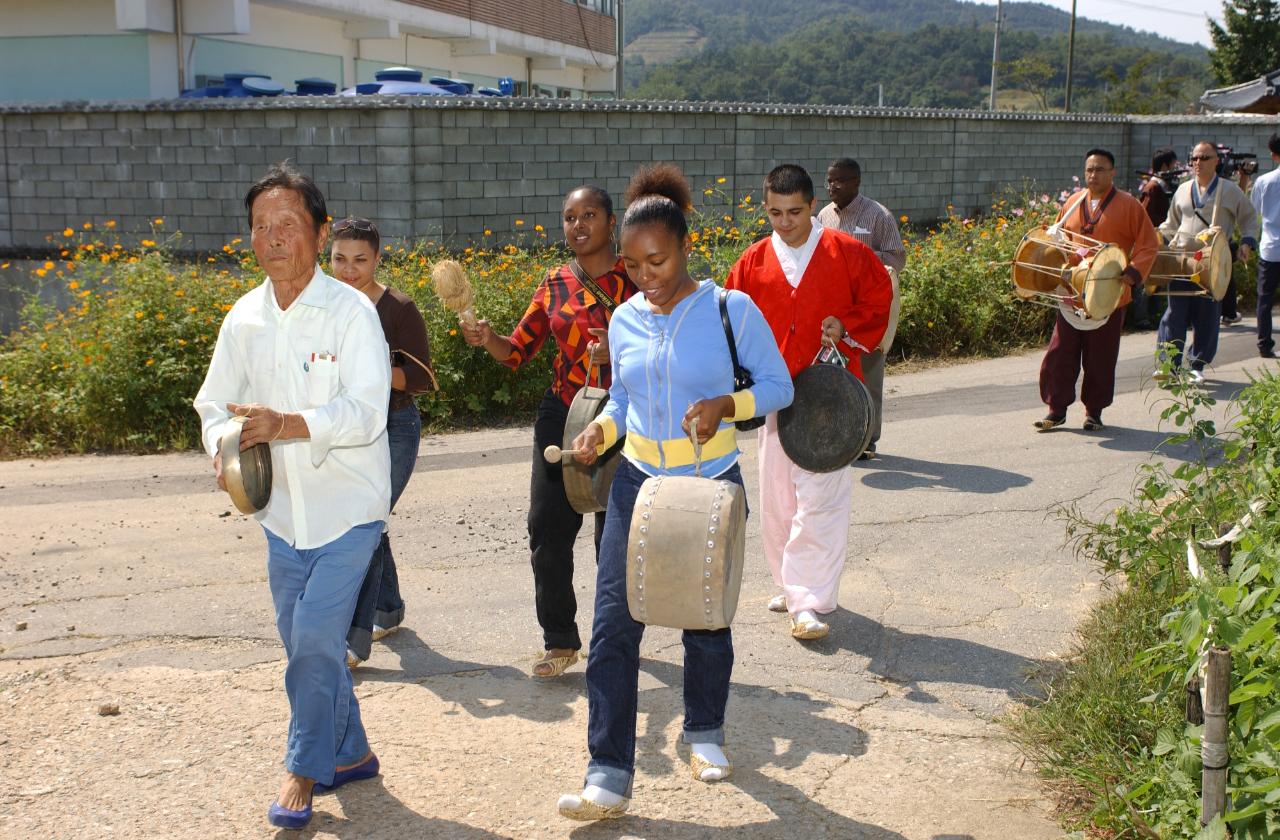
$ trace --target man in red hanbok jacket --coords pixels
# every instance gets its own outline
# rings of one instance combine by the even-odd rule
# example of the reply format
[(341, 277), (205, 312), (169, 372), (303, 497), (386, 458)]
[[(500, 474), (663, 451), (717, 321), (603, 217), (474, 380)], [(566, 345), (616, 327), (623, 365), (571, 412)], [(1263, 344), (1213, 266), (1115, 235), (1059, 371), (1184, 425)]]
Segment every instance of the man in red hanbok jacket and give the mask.
[[(793, 377), (813, 362), (825, 336), (836, 342), (849, 360), (849, 371), (861, 377), (860, 356), (878, 345), (887, 327), (893, 291), (890, 278), (874, 251), (847, 234), (816, 224), (813, 181), (802, 167), (786, 164), (773, 169), (764, 181), (765, 207), (774, 233), (748, 248), (730, 271), (725, 287), (746, 292), (763, 312)], [(845, 559), (853, 483), (853, 470), (848, 467), (829, 473), (812, 473), (794, 464), (780, 446), (776, 412), (769, 414), (759, 433), (759, 453), (763, 544), (774, 581), (783, 591), (769, 603), (770, 610), (790, 612), (793, 636), (802, 639), (820, 638), (829, 632), (829, 626), (817, 617), (836, 609), (839, 583)]]

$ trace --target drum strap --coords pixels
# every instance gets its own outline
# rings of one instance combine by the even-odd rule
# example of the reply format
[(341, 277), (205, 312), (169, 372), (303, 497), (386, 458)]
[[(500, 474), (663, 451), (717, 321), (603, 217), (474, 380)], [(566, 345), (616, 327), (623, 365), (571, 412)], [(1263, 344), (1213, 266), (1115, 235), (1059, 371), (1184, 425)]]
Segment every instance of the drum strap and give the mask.
[(580, 284), (601, 302), (605, 307), (607, 312), (611, 315), (617, 304), (614, 299), (599, 286), (574, 259), (569, 265), (571, 271)]
[(1080, 233), (1087, 235), (1092, 235), (1105, 210), (1117, 193), (1116, 188), (1112, 188), (1099, 204), (1096, 213), (1090, 213), (1088, 209), (1088, 201), (1080, 201), (1081, 228)]

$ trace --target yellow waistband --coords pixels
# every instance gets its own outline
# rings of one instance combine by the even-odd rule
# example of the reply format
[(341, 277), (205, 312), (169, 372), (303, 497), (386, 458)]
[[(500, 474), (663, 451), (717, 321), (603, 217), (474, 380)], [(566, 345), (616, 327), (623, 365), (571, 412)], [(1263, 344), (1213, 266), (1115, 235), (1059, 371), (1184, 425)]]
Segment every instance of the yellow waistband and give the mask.
[[(644, 437), (634, 433), (628, 433), (623, 448), (624, 453), (633, 459), (649, 464), (670, 467), (691, 465), (695, 463), (693, 445), (688, 437), (684, 437), (660, 441)], [(737, 449), (733, 425), (719, 430), (707, 443), (703, 444), (701, 452), (701, 459), (704, 463), (732, 453)]]

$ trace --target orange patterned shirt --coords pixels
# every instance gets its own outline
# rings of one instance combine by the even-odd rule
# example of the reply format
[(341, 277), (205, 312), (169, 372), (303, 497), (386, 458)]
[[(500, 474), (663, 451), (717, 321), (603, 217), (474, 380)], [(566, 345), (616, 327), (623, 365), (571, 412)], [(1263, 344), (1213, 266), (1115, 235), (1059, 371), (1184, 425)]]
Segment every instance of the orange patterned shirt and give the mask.
[[(587, 346), (596, 339), (587, 330), (608, 327), (609, 314), (604, 304), (580, 283), (567, 263), (549, 273), (536, 290), (526, 311), (510, 338), (511, 353), (503, 364), (515, 369), (537, 354), (549, 334), (554, 336), (558, 349), (553, 365), (554, 377), (550, 390), (568, 405), (586, 383), (588, 375)], [(609, 272), (593, 279), (603, 292), (612, 297), (615, 304), (620, 304), (636, 292), (620, 259)], [(609, 369), (604, 365), (599, 372), (599, 387), (608, 388), (610, 383)]]

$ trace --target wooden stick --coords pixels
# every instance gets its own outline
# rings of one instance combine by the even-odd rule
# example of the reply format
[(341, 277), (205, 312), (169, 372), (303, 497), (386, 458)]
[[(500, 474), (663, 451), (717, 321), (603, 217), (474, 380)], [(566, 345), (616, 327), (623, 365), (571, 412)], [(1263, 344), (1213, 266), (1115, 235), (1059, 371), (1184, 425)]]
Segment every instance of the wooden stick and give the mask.
[(1216, 227), (1216, 221), (1221, 197), (1223, 189), (1220, 177), (1215, 191), (1214, 204), (1210, 223), (1210, 227)]
[(553, 463), (578, 455), (587, 453), (589, 449), (576, 449), (564, 450), (560, 447), (553, 444), (547, 446), (544, 450), (543, 454), (546, 461)]
[(1202, 739), (1202, 797), (1201, 824), (1206, 825), (1225, 812), (1226, 797), (1225, 786), (1229, 761), (1227, 741), (1227, 721), (1231, 674), (1231, 653), (1227, 647), (1214, 647), (1207, 652), (1207, 669), (1205, 681), (1204, 724)]

